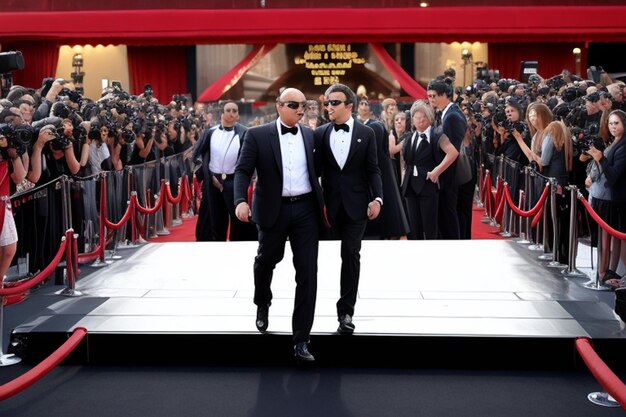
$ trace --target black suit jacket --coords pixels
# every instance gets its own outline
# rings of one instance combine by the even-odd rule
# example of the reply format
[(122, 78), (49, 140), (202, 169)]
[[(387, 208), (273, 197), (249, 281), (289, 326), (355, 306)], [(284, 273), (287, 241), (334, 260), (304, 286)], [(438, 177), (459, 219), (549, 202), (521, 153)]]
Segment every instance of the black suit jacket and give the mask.
[[(252, 202), (252, 220), (257, 224), (263, 227), (271, 227), (276, 223), (282, 199), (283, 179), (283, 168), (280, 144), (280, 138), (276, 123), (274, 121), (264, 125), (248, 129), (240, 153), (235, 171), (234, 192), (234, 200), (235, 208), (239, 203), (248, 201), (247, 191), (252, 177), (256, 170), (257, 180)], [(315, 144), (312, 129), (300, 126), (300, 131), (303, 137), (310, 183), (319, 208), (320, 219), (323, 219), (323, 200), (322, 193), (314, 163)]]
[[(461, 109), (453, 102), (443, 118), (440, 128), (457, 150), (459, 150), (464, 138), (467, 127), (467, 121)], [(447, 188), (455, 184), (456, 172), (456, 160), (440, 175), (439, 180), (440, 188)], [(439, 149), (436, 155), (436, 159), (437, 165), (445, 157), (445, 153)]]
[[(442, 134), (439, 129), (431, 128), (429, 142), (421, 141), (415, 154), (411, 151), (413, 139), (413, 134), (410, 140), (405, 140), (403, 145), (402, 152), (406, 165), (404, 178), (401, 187), (402, 195), (406, 196), (409, 185), (416, 195), (429, 193), (434, 195), (438, 190), (437, 184), (426, 179), (427, 172), (432, 171), (438, 164), (435, 157), (436, 153), (439, 152), (439, 140)], [(413, 176), (414, 167), (416, 167), (418, 172), (418, 177)], [(417, 136), (414, 140), (418, 140)]]
[(315, 138), (317, 146), (320, 152), (319, 161), (321, 165), (322, 185), (329, 219), (335, 219), (341, 204), (351, 219), (356, 220), (366, 219), (368, 203), (378, 197), (383, 198), (381, 174), (378, 163), (375, 134), (373, 130), (355, 119), (352, 131), (350, 149), (343, 169), (340, 168), (332, 152), (330, 144), (330, 135), (333, 128), (333, 123), (329, 123), (319, 127), (315, 131)]
[[(202, 168), (195, 173), (199, 181), (201, 181), (205, 178), (211, 177), (208, 169), (211, 155), (210, 152), (210, 143), (212, 135), (219, 126), (219, 125), (204, 130), (201, 136), (196, 144), (192, 153), (192, 161), (195, 163), (202, 163)], [(240, 146), (242, 145), (246, 132), (248, 128), (240, 123), (235, 123), (234, 128), (235, 136), (239, 135)]]

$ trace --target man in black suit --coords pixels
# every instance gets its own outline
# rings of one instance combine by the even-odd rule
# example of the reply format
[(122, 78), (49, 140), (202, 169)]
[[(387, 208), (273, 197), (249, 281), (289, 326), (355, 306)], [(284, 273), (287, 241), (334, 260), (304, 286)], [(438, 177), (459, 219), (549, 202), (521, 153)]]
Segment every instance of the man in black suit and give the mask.
[(356, 97), (350, 88), (342, 84), (333, 84), (325, 93), (324, 104), (331, 122), (319, 127), (315, 132), (316, 146), (319, 150), (322, 164), (322, 185), (327, 212), (333, 235), (341, 239), (341, 263), (340, 298), (337, 303), (339, 326), (338, 331), (343, 334), (352, 334), (355, 328), (352, 322), (357, 295), (360, 272), (360, 255), (361, 243), (368, 220), (374, 220), (379, 215), (383, 202), (381, 173), (378, 164), (375, 133), (372, 129), (355, 120), (352, 116), (352, 112)]
[[(430, 81), (427, 88), (428, 100), (433, 108), (442, 112), (442, 123), (440, 128), (458, 152), (464, 137), (467, 126), (467, 121), (461, 109), (452, 101), (453, 93), (453, 84), (451, 79), (438, 78)], [(442, 174), (439, 178), (439, 231), (442, 239), (460, 239), (460, 231), (457, 212), (458, 186), (456, 182), (456, 159)], [(441, 161), (444, 156), (442, 152), (438, 152), (437, 161)]]
[[(233, 101), (228, 101), (222, 106), (221, 123), (217, 126), (205, 130), (194, 150), (193, 161), (201, 160), (201, 169), (197, 171), (196, 175), (202, 182), (202, 197), (196, 231), (196, 241), (226, 241), (228, 236), (230, 241), (256, 240), (256, 229), (251, 225), (240, 221), (235, 217), (234, 196), (234, 173), (238, 155), (247, 128), (239, 123), (239, 112), (237, 103)], [(231, 233), (227, 236), (229, 224)]]
[[(257, 306), (256, 326), (262, 334), (267, 330), (269, 306), (273, 297), (270, 286), (275, 265), (283, 259), (286, 240), (290, 242), (296, 274), (295, 302), (292, 320), (295, 358), (302, 362), (313, 362), (314, 358), (308, 349), (309, 337), (313, 322), (316, 301), (317, 281), (317, 261), (320, 229), (323, 223), (323, 198), (315, 168), (313, 131), (298, 124), (304, 113), (306, 101), (304, 94), (297, 89), (286, 88), (277, 100), (276, 107), (279, 117), (277, 121), (248, 129), (235, 170), (235, 185), (234, 202), (238, 219), (244, 222), (252, 221), (257, 224), (259, 245), (254, 264), (254, 277), (255, 287), (254, 302)], [(247, 188), (256, 169), (257, 179), (251, 211), (247, 201)]]

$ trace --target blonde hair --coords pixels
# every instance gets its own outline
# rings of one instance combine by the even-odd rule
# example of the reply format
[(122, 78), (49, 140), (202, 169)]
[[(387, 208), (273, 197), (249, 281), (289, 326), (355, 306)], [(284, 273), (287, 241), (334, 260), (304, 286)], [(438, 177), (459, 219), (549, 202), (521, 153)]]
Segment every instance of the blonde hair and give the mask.
[(572, 168), (572, 154), (573, 156), (571, 136), (568, 127), (561, 121), (552, 121), (543, 131), (544, 136), (549, 136), (552, 138), (554, 147), (557, 151), (564, 150), (565, 162), (566, 170), (571, 172)]
[(423, 113), (427, 118), (430, 122), (432, 124), (435, 119), (435, 115), (434, 111), (430, 105), (430, 104), (423, 100), (416, 100), (413, 104), (410, 110), (411, 118), (419, 111)]

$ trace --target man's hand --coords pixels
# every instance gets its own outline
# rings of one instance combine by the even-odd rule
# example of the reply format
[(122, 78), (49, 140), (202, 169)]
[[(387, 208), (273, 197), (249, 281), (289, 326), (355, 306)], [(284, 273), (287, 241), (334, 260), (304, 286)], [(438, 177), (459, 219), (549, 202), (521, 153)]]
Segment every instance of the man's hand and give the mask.
[(240, 221), (247, 223), (250, 221), (251, 215), (251, 211), (249, 206), (246, 202), (242, 202), (237, 205), (235, 214)]
[(367, 211), (369, 220), (373, 220), (377, 218), (379, 214), (381, 209), (381, 205), (379, 201), (377, 200), (372, 200), (368, 205), (368, 209)]

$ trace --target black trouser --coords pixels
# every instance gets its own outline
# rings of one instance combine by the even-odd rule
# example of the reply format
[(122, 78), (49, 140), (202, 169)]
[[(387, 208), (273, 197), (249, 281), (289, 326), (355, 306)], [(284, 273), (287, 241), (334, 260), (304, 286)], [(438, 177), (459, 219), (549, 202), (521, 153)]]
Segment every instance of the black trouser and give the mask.
[(456, 184), (450, 184), (440, 190), (439, 195), (439, 217), (438, 221), (439, 227), (439, 234), (442, 239), (453, 239), (458, 240), (460, 236), (457, 210), (458, 192)]
[(361, 244), (367, 224), (367, 218), (359, 220), (352, 220), (345, 211), (342, 204), (338, 210), (337, 217), (331, 221), (333, 239), (339, 238), (341, 241), (341, 257), (342, 261), (340, 279), (340, 297), (337, 303), (337, 312), (339, 317), (346, 314), (353, 315), (357, 297), (360, 274), (360, 254)]
[(271, 283), (275, 266), (283, 259), (286, 240), (289, 238), (292, 252), (295, 271), (296, 288), (294, 308), (292, 319), (293, 337), (293, 343), (308, 342), (313, 322), (316, 302), (317, 280), (317, 264), (319, 240), (319, 218), (315, 202), (313, 198), (303, 200), (282, 203), (276, 224), (271, 227), (265, 228), (258, 225), (258, 237), (259, 243), (258, 250), (254, 265), (254, 279), (255, 283), (254, 304), (262, 306), (269, 306), (272, 300)]
[[(215, 241), (224, 241), (228, 240), (232, 241), (257, 240), (255, 227), (249, 223), (244, 223), (238, 220), (235, 214), (234, 199), (234, 175), (230, 175), (223, 179), (218, 175), (216, 179), (222, 184), (223, 190), (221, 191), (214, 185), (212, 179), (208, 179), (210, 219), (212, 239)], [(227, 232), (230, 223), (230, 233)]]
[(411, 229), (409, 236), (411, 240), (437, 239), (438, 235), (438, 203), (439, 197), (438, 193), (432, 194), (425, 194), (417, 195), (410, 188), (406, 194), (407, 211), (407, 215)]

